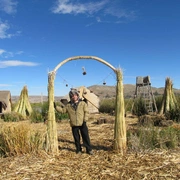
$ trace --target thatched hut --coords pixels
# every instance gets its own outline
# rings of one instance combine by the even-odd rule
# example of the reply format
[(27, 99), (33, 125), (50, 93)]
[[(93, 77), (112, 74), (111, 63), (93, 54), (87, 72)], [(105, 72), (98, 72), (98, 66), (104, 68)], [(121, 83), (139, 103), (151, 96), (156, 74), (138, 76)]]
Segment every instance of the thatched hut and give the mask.
[(0, 113), (7, 113), (11, 112), (12, 104), (11, 95), (10, 91), (0, 91)]
[(80, 98), (85, 99), (87, 101), (90, 114), (91, 113), (98, 113), (99, 111), (99, 101), (100, 101), (98, 96), (91, 91), (87, 88), (83, 86), (81, 87), (78, 88), (78, 89), (80, 96)]

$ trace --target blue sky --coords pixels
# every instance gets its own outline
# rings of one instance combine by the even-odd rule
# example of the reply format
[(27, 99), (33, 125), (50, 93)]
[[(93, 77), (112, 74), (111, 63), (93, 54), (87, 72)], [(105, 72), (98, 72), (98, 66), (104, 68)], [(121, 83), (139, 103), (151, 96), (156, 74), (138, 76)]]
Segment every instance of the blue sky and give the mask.
[[(116, 68), (121, 68), (123, 71), (123, 80), (124, 84), (136, 84), (136, 77), (150, 75), (152, 86), (157, 87), (164, 87), (166, 77), (170, 77), (173, 81), (173, 87), (180, 90), (180, 0), (77, 0), (0, 0), (0, 74), (1, 78), (0, 85), (0, 90), (10, 90), (12, 95), (19, 95), (22, 89), (25, 84), (28, 88), (29, 95), (47, 95), (48, 76), (48, 72), (52, 71), (58, 64), (69, 57), (78, 56), (96, 56), (103, 59)], [(104, 81), (109, 85), (116, 85), (116, 78), (114, 72), (107, 66), (94, 60), (75, 60), (67, 63), (60, 67), (57, 72), (55, 82), (55, 96), (65, 95), (71, 87), (98, 85), (102, 85)], [(85, 68), (87, 75), (82, 76), (83, 68)]]

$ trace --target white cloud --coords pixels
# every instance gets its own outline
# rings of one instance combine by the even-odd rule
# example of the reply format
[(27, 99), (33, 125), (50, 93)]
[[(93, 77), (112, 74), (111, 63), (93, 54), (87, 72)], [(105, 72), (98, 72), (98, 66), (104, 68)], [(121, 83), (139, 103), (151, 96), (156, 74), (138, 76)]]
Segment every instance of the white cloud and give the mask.
[(8, 87), (13, 85), (5, 84), (0, 84), (0, 87)]
[(6, 23), (2, 23), (0, 20), (0, 39), (9, 38), (11, 37), (11, 34), (7, 34), (7, 32), (5, 32), (9, 29), (9, 25)]
[(16, 13), (17, 3), (18, 5), (17, 1), (11, 0), (0, 0), (0, 10), (3, 11), (8, 14), (12, 14)]
[(74, 3), (70, 2), (73, 0), (58, 0), (56, 4), (52, 9), (53, 14), (54, 13), (61, 14), (85, 14), (83, 13), (91, 14), (95, 13), (99, 11), (104, 8), (104, 7), (108, 2), (110, 0), (104, 0), (97, 2), (91, 3), (93, 2), (87, 3)]
[(15, 53), (15, 54), (19, 55), (25, 53), (23, 51), (19, 51)]
[(0, 19), (0, 39), (10, 38), (14, 36), (17, 36), (22, 33), (19, 31), (18, 30), (15, 34), (11, 34), (7, 32), (10, 28), (9, 24), (6, 22), (2, 22)]
[(119, 18), (117, 19), (124, 18), (129, 19), (133, 19), (137, 16), (135, 16), (135, 12), (134, 11), (130, 11), (123, 9), (121, 9), (115, 6), (110, 6), (112, 7), (107, 7), (109, 8), (105, 9), (105, 13), (106, 15), (110, 15)]
[(14, 54), (12, 52), (8, 52), (6, 51), (3, 56), (3, 57), (7, 59), (7, 58), (14, 57)]
[(100, 17), (96, 17), (97, 22), (101, 22), (101, 18)]
[(0, 57), (3, 53), (7, 52), (5, 50), (1, 49), (0, 50)]
[(20, 55), (24, 53), (23, 51), (18, 51), (14, 53), (13, 52), (9, 52), (3, 49), (0, 49), (0, 57), (4, 58), (8, 59), (6, 58), (14, 57), (16, 55)]
[(30, 62), (25, 62), (17, 60), (9, 60), (7, 61), (0, 61), (0, 68), (3, 68), (15, 66), (35, 66), (40, 65), (38, 63)]
[(12, 52), (7, 52), (6, 50), (2, 49), (0, 49), (0, 57), (7, 58), (8, 57), (12, 57), (13, 56)]
[(85, 26), (87, 27), (92, 26), (94, 23), (90, 23)]
[[(135, 11), (125, 9), (122, 5), (121, 6), (122, 1), (116, 0), (113, 1), (109, 0), (94, 1), (86, 3), (79, 3), (79, 1), (75, 0), (57, 0), (56, 3), (52, 9), (52, 12), (56, 14), (71, 14), (75, 15), (80, 14), (85, 14), (89, 16), (89, 17), (93, 17), (96, 16), (96, 21), (99, 23), (109, 23), (113, 21), (115, 23), (121, 23), (125, 21), (126, 20), (134, 20), (136, 16), (135, 13)], [(113, 16), (116, 19), (112, 19)]]

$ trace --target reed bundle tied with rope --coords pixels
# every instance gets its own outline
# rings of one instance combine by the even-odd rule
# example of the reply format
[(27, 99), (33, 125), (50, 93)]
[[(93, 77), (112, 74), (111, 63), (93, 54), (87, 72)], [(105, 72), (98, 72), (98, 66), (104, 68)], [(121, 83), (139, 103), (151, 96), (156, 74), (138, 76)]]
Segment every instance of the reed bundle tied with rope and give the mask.
[(177, 108), (177, 101), (173, 91), (173, 84), (171, 79), (170, 78), (166, 78), (165, 85), (165, 86), (162, 102), (161, 107), (159, 113), (159, 114), (163, 114), (173, 109)]
[(24, 86), (21, 92), (19, 100), (17, 104), (14, 109), (14, 112), (18, 112), (19, 113), (24, 117), (30, 116), (33, 110), (32, 109), (31, 105), (29, 101), (28, 94), (27, 86)]

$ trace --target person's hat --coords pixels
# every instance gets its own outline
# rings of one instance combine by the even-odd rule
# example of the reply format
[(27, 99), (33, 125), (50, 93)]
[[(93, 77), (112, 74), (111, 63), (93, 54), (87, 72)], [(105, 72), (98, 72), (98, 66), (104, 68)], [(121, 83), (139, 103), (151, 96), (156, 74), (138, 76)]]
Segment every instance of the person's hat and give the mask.
[(71, 89), (69, 93), (70, 100), (75, 93), (78, 97), (79, 96), (79, 92), (75, 89)]

